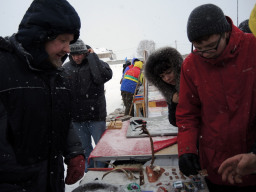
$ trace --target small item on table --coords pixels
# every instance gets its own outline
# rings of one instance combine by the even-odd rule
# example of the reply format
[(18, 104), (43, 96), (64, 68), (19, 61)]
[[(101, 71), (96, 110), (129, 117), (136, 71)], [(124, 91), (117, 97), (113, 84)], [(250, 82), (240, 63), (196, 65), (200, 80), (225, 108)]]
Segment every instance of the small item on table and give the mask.
[(165, 169), (158, 167), (160, 166), (156, 166), (150, 167), (152, 166), (148, 166), (146, 167), (146, 171), (148, 179), (148, 180), (150, 183), (155, 182), (157, 181), (162, 174), (163, 173), (165, 172)]
[(141, 190), (140, 186), (136, 183), (131, 183), (127, 185), (126, 188), (128, 191), (137, 192), (141, 192)]

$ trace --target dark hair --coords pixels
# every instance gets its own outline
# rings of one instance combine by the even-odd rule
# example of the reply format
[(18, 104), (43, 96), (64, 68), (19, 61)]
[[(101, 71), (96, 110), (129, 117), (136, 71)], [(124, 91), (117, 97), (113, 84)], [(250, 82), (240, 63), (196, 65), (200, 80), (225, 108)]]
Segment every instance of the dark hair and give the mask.
[[(163, 47), (156, 50), (152, 53), (149, 56), (147, 60), (145, 65), (144, 72), (145, 76), (149, 83), (151, 83), (160, 90), (160, 91), (163, 95), (169, 104), (171, 102), (172, 94), (175, 92), (179, 92), (179, 85), (180, 77), (181, 65), (183, 61), (182, 55), (174, 48), (170, 47)], [(176, 85), (172, 85), (165, 82), (163, 80), (160, 76), (160, 74), (161, 74), (167, 71), (167, 70), (171, 70), (174, 72), (176, 83)]]
[[(215, 34), (209, 34), (211, 35), (207, 35), (200, 37), (193, 41), (194, 42), (198, 43), (202, 43), (202, 41), (206, 41), (213, 35)], [(221, 35), (221, 38), (224, 37), (225, 32), (224, 33), (220, 33), (216, 35)]]
[(161, 61), (156, 65), (154, 67), (154, 75), (159, 75), (165, 72), (170, 69), (172, 69), (172, 67), (165, 61)]

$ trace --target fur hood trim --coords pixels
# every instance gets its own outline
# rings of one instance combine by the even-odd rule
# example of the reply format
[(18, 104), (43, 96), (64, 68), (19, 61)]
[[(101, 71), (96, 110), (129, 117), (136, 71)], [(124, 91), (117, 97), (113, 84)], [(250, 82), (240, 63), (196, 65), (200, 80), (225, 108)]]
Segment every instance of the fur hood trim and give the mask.
[[(180, 53), (175, 49), (171, 47), (163, 47), (150, 54), (146, 62), (145, 67), (145, 76), (148, 81), (152, 84), (159, 89), (159, 90), (163, 95), (168, 103), (171, 103), (171, 99), (173, 94), (178, 91), (179, 93), (180, 77), (181, 65), (183, 61), (183, 59)], [(174, 70), (176, 81), (176, 85), (174, 86), (166, 83), (160, 78), (160, 74), (167, 70), (167, 69), (171, 68)]]

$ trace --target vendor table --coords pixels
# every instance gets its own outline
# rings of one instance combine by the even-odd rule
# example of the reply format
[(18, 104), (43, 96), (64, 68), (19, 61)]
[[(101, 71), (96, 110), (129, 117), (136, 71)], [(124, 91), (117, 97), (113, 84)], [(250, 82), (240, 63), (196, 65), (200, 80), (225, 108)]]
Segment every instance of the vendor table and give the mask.
[[(163, 174), (159, 178), (156, 182), (149, 182), (144, 165), (141, 169), (141, 173), (137, 171), (131, 171), (135, 177), (129, 179), (125, 173), (121, 171), (114, 171), (108, 174), (107, 175), (107, 170), (102, 169), (101, 171), (92, 170), (88, 172), (80, 183), (80, 190), (75, 191), (73, 192), (86, 191), (85, 188), (82, 190), (84, 186), (89, 183), (95, 182), (111, 184), (118, 186), (120, 186), (124, 189), (132, 183), (135, 183), (140, 186), (141, 192), (163, 192), (161, 191), (170, 192), (178, 191), (183, 192), (187, 191), (198, 192), (208, 192), (208, 188), (205, 182), (204, 177), (198, 176), (199, 182), (198, 181), (199, 187), (193, 180), (193, 179), (180, 174), (178, 166), (161, 166), (164, 170)], [(176, 182), (176, 184), (181, 183), (183, 189), (175, 190), (174, 186)], [(144, 183), (140, 183), (140, 179), (139, 179), (142, 174), (144, 179)], [(189, 190), (184, 186), (193, 186)], [(123, 191), (128, 191), (127, 189)]]
[[(126, 134), (130, 121), (124, 121), (121, 129), (107, 129), (100, 140), (91, 153), (89, 159), (93, 159), (95, 161), (101, 161), (122, 160), (147, 160), (151, 159), (151, 146), (149, 137), (137, 138), (126, 138)], [(177, 159), (178, 157), (177, 146), (176, 142), (178, 138), (175, 136), (158, 136), (152, 138), (154, 143), (155, 158), (168, 158), (173, 159), (173, 158)]]

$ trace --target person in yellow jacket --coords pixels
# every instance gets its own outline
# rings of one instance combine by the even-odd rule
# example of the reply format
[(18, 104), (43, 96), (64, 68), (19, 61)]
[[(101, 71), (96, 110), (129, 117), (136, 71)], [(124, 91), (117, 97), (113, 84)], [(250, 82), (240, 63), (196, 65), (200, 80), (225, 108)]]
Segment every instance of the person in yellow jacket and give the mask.
[(249, 20), (249, 27), (252, 32), (256, 38), (256, 3), (251, 13)]

